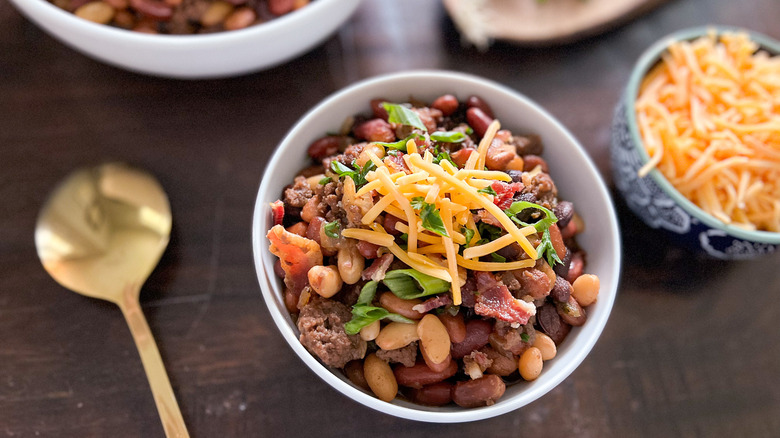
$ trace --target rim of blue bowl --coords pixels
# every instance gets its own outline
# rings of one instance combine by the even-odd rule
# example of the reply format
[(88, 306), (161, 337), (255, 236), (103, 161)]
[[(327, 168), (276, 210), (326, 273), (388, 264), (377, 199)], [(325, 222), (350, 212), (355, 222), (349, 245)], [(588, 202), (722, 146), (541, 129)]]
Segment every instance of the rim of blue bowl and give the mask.
[[(638, 127), (634, 105), (642, 79), (646, 76), (647, 72), (659, 62), (662, 53), (673, 43), (679, 41), (689, 41), (706, 35), (713, 31), (719, 35), (725, 32), (744, 32), (764, 50), (773, 55), (780, 55), (780, 42), (767, 36), (748, 29), (732, 26), (712, 25), (685, 29), (674, 32), (662, 38), (643, 52), (632, 71), (625, 94), (622, 98), (629, 131), (633, 141), (633, 146), (637, 151), (643, 164), (647, 163), (650, 158), (642, 142)], [(680, 193), (659, 170), (654, 168), (648, 175), (660, 188), (689, 214), (708, 226), (722, 230), (734, 237), (755, 242), (780, 244), (780, 233), (767, 231), (753, 231), (727, 224), (707, 213)]]

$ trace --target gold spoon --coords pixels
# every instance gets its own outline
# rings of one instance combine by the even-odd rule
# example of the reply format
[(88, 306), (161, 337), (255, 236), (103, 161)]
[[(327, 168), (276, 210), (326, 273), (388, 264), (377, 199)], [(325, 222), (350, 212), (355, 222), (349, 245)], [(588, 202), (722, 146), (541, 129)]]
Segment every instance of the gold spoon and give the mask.
[(140, 288), (157, 264), (169, 241), (172, 219), (169, 202), (160, 184), (149, 173), (121, 164), (105, 164), (100, 166), (77, 171), (68, 176), (51, 194), (38, 217), (35, 233), (35, 239), (38, 255), (45, 269), (59, 284), (80, 294), (109, 301), (118, 305), (126, 319), (140, 355), (167, 438), (185, 438), (189, 436), (158, 350), (139, 304)]

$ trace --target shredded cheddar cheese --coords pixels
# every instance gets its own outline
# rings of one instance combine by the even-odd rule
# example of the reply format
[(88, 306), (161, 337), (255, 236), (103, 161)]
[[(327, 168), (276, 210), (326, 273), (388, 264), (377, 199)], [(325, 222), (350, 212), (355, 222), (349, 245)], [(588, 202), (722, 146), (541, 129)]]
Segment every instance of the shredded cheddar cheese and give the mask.
[(662, 62), (646, 75), (641, 85), (635, 108), (638, 126), (650, 160), (638, 173), (643, 177), (654, 168), (658, 169), (682, 195), (721, 221), (750, 230), (780, 231), (780, 56), (770, 57), (743, 33), (724, 33), (718, 37), (713, 33), (694, 41), (673, 43), (662, 57)]

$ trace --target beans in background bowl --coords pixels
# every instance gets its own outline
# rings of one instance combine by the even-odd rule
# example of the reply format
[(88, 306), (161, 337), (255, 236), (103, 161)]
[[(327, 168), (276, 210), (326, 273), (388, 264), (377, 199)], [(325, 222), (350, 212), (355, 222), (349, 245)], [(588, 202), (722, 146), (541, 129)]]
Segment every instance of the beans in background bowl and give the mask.
[(312, 0), (48, 0), (53, 4), (82, 18), (97, 23), (144, 33), (159, 34), (202, 34), (241, 29), (254, 25), (263, 23), (306, 6)]

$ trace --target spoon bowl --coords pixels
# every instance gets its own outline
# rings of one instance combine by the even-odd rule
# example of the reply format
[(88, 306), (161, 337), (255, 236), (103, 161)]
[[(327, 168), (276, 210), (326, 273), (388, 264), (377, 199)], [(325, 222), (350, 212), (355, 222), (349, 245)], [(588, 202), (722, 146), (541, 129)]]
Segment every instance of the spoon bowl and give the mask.
[(154, 177), (143, 171), (123, 164), (112, 163), (76, 171), (67, 177), (51, 194), (40, 213), (35, 230), (35, 241), (38, 255), (45, 269), (59, 284), (80, 294), (113, 302), (122, 310), (139, 351), (167, 437), (189, 437), (157, 348), (140, 307), (138, 299), (140, 288), (154, 269), (168, 244), (171, 230), (172, 218), (169, 202), (164, 190)]

